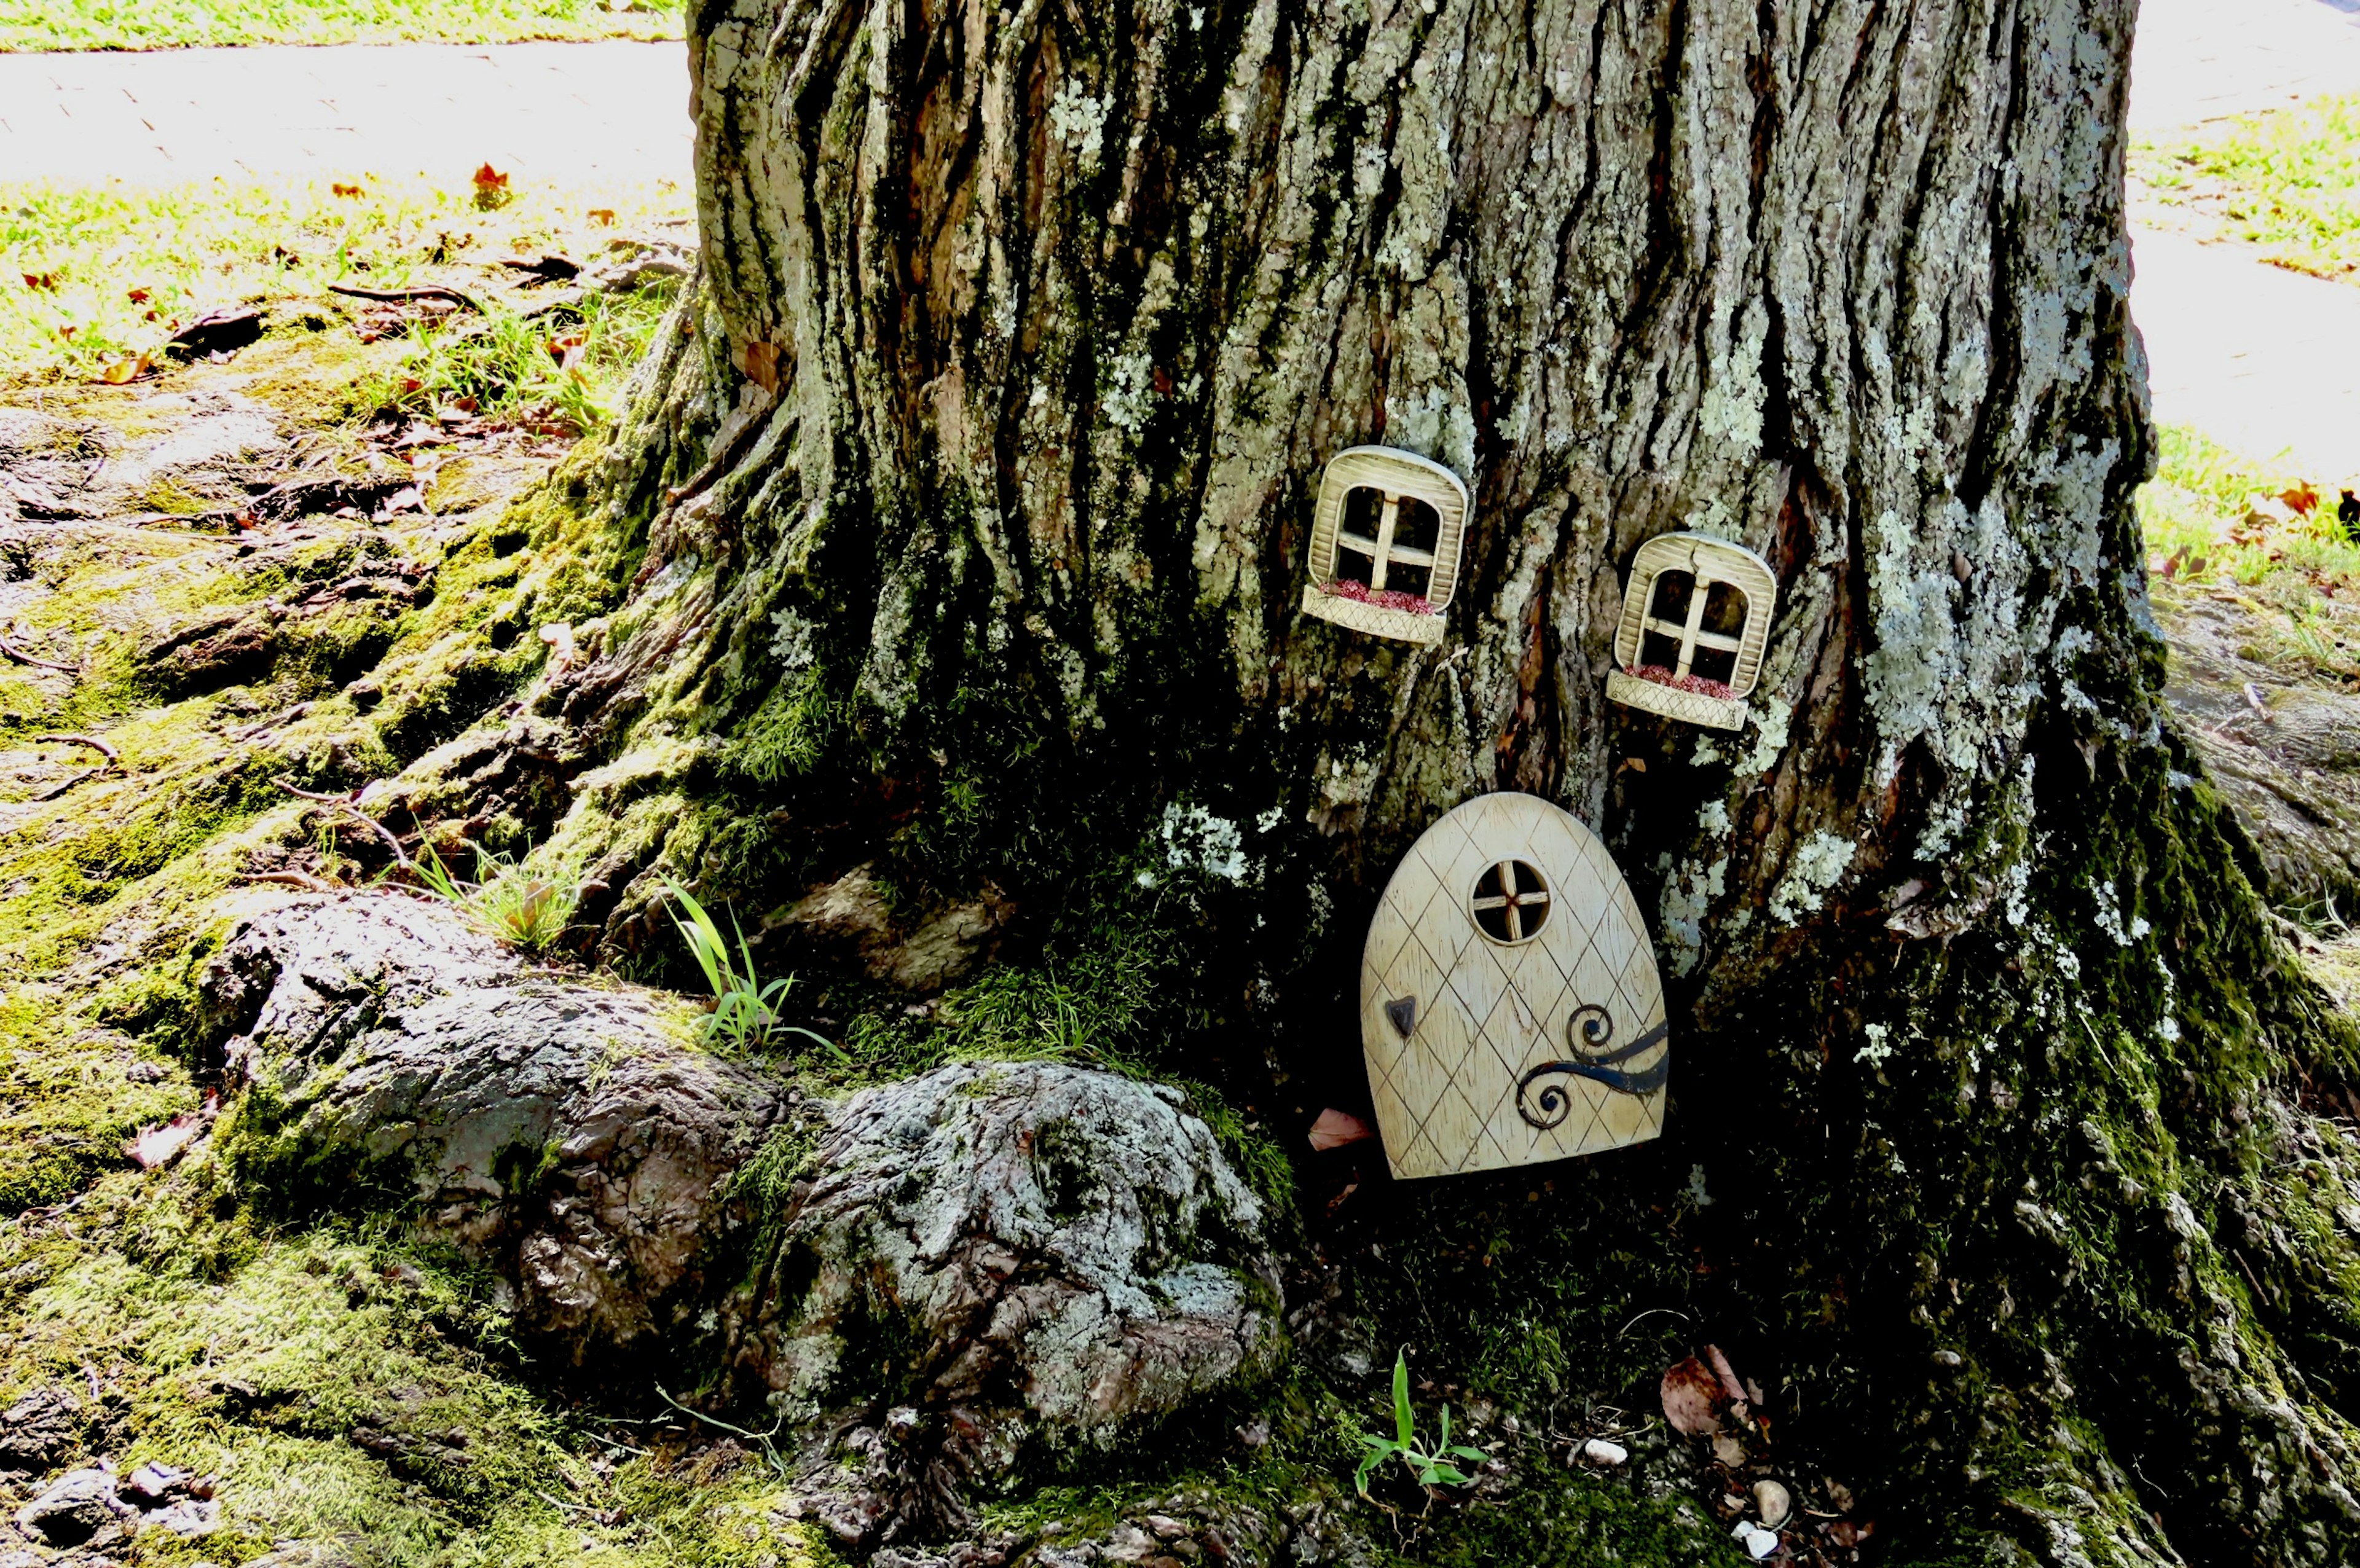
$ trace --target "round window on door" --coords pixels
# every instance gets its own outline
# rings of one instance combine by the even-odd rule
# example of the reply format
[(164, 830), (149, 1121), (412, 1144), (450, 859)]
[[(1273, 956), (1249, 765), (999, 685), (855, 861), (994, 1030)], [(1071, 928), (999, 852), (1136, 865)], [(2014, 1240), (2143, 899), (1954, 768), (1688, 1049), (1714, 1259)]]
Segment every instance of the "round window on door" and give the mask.
[(1537, 870), (1526, 862), (1511, 859), (1486, 867), (1476, 882), (1470, 900), (1470, 912), (1479, 929), (1490, 939), (1508, 945), (1531, 941), (1543, 928), (1549, 913), (1550, 893)]

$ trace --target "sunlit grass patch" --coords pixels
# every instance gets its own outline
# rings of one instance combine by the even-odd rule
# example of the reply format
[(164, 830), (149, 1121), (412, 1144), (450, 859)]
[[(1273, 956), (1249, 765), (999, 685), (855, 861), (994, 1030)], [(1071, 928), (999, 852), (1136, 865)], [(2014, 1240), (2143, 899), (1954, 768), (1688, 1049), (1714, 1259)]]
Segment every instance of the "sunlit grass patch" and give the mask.
[(413, 40), (489, 42), (530, 39), (670, 38), (682, 36), (679, 0), (0, 0), (0, 52), (271, 43), (320, 44)]
[(580, 430), (599, 425), (609, 414), (607, 392), (643, 352), (673, 291), (667, 285), (618, 295), (588, 294), (567, 320), (552, 322), (502, 310), (482, 318), (461, 317), (417, 329), (399, 364), (365, 379), (356, 390), (355, 406), (428, 413), (455, 408), (494, 418), (512, 418), (541, 410)]
[(497, 211), (478, 208), (473, 184), (385, 180), (356, 174), (345, 180), (235, 185), (221, 180), (163, 188), (0, 185), (0, 381), (93, 376), (126, 355), (159, 350), (175, 328), (215, 306), (262, 305), (273, 327), (344, 319), (360, 304), (328, 293), (332, 284), (389, 289), (438, 282), (476, 297), (531, 301), (499, 261), (557, 251), (586, 262), (632, 236), (693, 240), (688, 192), (671, 185), (584, 190), (519, 184)]
[(2226, 126), (2164, 140), (2143, 139), (2133, 148), (2132, 171), (2158, 199), (2211, 212), (2222, 219), (2232, 237), (2260, 246), (2270, 259), (2288, 267), (2335, 278), (2360, 269), (2360, 95), (2320, 99), (2294, 107), (2240, 117)]
[[(2222, 580), (2253, 586), (2281, 572), (2338, 583), (2360, 583), (2360, 550), (2337, 518), (2340, 490), (2277, 463), (2258, 463), (2223, 448), (2191, 429), (2161, 427), (2161, 459), (2157, 476), (2138, 492), (2137, 504), (2151, 572), (2179, 581)], [(2289, 496), (2300, 503), (2306, 490), (2317, 498), (2306, 509), (2289, 504)]]

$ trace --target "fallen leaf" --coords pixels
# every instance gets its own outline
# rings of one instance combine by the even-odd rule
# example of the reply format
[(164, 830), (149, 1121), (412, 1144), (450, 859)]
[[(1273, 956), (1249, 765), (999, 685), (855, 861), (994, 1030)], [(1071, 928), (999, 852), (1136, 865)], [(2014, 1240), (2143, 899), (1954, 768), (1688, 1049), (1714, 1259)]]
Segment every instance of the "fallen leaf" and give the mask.
[(170, 352), (193, 356), (231, 353), (254, 343), (263, 333), (263, 317), (259, 310), (246, 306), (208, 310), (173, 335), (167, 347)]
[(459, 410), (466, 414), (473, 415), (479, 411), (478, 400), (471, 397), (457, 398), (453, 406)]
[(78, 330), (75, 326), (69, 325), (57, 328), (58, 335), (70, 342)]
[(744, 352), (743, 365), (745, 376), (765, 391), (776, 395), (780, 386), (778, 345), (766, 342), (754, 342), (748, 344)]
[(1739, 1407), (1739, 1414), (1743, 1420), (1747, 1400), (1746, 1390), (1725, 1355), (1717, 1345), (1708, 1345), (1705, 1348), (1705, 1356), (1721, 1382), (1721, 1388), (1732, 1403)]
[(1313, 1150), (1323, 1151), (1370, 1139), (1375, 1136), (1372, 1130), (1357, 1116), (1329, 1106), (1322, 1111), (1309, 1129), (1308, 1140)]
[(563, 369), (571, 371), (578, 366), (586, 352), (587, 335), (586, 331), (577, 331), (560, 337), (549, 339), (546, 345), (552, 357)]
[(103, 368), (98, 378), (103, 384), (117, 386), (128, 384), (149, 373), (153, 367), (152, 356), (146, 351), (111, 362)]
[(2318, 506), (2321, 496), (2317, 489), (2306, 482), (2298, 482), (2279, 493), (2278, 498), (2296, 513), (2307, 516)]
[(491, 210), (503, 205), (509, 200), (509, 177), (505, 173), (497, 170), (487, 161), (481, 166), (473, 177), (475, 203), (479, 209)]
[(616, 214), (614, 210), (601, 208), (588, 210), (587, 215), (594, 221), (602, 226), (610, 226), (615, 223)]
[(332, 191), (338, 198), (357, 198), (363, 194), (363, 188), (357, 184), (346, 184), (339, 182), (332, 182)]
[(26, 287), (38, 291), (54, 291), (57, 288), (57, 276), (54, 272), (38, 274), (28, 272), (21, 274)]
[(405, 395), (413, 394), (422, 389), (423, 382), (416, 377), (405, 377), (402, 384), (402, 390)]
[(568, 281), (577, 277), (582, 270), (579, 263), (561, 255), (549, 254), (531, 260), (516, 257), (502, 259), (500, 266), (529, 275), (525, 286), (531, 287), (541, 283)]
[(136, 288), (126, 291), (129, 302), (137, 304), (147, 304), (152, 297), (150, 291), (144, 288)]
[(203, 1129), (202, 1119), (194, 1114), (185, 1113), (169, 1123), (145, 1128), (124, 1146), (124, 1154), (144, 1169), (155, 1169), (176, 1159)]
[(423, 510), (423, 500), (420, 489), (414, 485), (402, 487), (392, 494), (377, 509), (372, 520), (377, 522), (385, 522), (400, 514)]
[(1691, 1356), (1669, 1367), (1661, 1381), (1660, 1397), (1665, 1416), (1675, 1430), (1690, 1436), (1709, 1433), (1719, 1428), (1721, 1404), (1725, 1396), (1717, 1375), (1699, 1358)]

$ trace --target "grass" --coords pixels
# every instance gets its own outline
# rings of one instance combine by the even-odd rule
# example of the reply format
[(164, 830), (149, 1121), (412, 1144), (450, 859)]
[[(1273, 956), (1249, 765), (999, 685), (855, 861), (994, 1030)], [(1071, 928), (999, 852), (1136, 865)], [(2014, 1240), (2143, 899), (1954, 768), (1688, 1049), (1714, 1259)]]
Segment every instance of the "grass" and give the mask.
[[(99, 376), (109, 363), (161, 346), (177, 326), (218, 305), (264, 304), (274, 325), (355, 315), (359, 304), (327, 293), (333, 283), (392, 289), (432, 282), (451, 285), (476, 298), (523, 300), (501, 258), (560, 252), (587, 262), (620, 237), (654, 235), (693, 242), (688, 194), (673, 187), (586, 191), (520, 185), (503, 207), (484, 212), (464, 174), (446, 184), (356, 175), (345, 180), (236, 184), (218, 180), (166, 188), (0, 185), (0, 384)], [(463, 385), (466, 376), (449, 354), (421, 355), (433, 387)], [(421, 342), (429, 350), (451, 343), (448, 330)], [(593, 306), (592, 333), (602, 334), (602, 308)]]
[(577, 867), (559, 863), (538, 874), (503, 855), (478, 855), (475, 883), (459, 881), (430, 844), (423, 846), (417, 861), (417, 877), (426, 892), (458, 909), (492, 937), (527, 954), (545, 952), (563, 932), (578, 901), (582, 878)]
[[(2360, 547), (2348, 539), (2335, 517), (2338, 492), (2274, 463), (2255, 463), (2185, 427), (2161, 427), (2161, 458), (2156, 478), (2138, 492), (2137, 506), (2152, 572), (2173, 581), (2232, 583), (2251, 588), (2283, 572), (2314, 583), (2360, 583)], [(2319, 500), (2307, 515), (2248, 522), (2255, 501), (2299, 491), (2311, 482)]]
[(2142, 139), (2134, 148), (2131, 171), (2160, 201), (2215, 213), (2231, 236), (2258, 247), (2277, 265), (2328, 278), (2343, 278), (2360, 268), (2360, 96), (2322, 98), (2300, 106), (2240, 117), (2220, 129), (2163, 141)]
[(682, 36), (679, 0), (0, 0), (0, 51), (120, 49), (273, 43), (310, 45), (418, 40), (490, 42), (529, 39), (671, 38)]

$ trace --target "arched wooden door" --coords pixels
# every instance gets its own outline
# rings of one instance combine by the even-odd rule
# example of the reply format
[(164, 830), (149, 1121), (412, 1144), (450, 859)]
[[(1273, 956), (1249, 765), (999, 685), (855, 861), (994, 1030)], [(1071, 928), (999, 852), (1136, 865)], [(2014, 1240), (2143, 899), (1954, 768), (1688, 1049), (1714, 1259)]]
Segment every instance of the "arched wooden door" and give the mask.
[(1567, 1158), (1653, 1138), (1661, 1131), (1669, 1060), (1663, 997), (1651, 942), (1635, 900), (1603, 844), (1576, 818), (1538, 796), (1506, 792), (1477, 797), (1444, 815), (1413, 846), (1386, 887), (1364, 948), (1360, 1008), (1364, 1048), (1381, 1135), (1394, 1175), (1403, 1178), (1480, 1171)]

